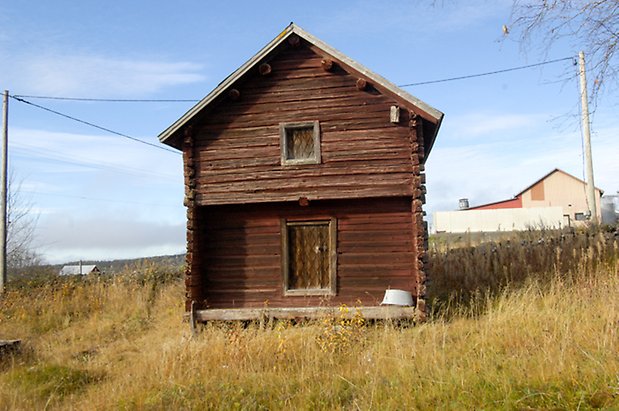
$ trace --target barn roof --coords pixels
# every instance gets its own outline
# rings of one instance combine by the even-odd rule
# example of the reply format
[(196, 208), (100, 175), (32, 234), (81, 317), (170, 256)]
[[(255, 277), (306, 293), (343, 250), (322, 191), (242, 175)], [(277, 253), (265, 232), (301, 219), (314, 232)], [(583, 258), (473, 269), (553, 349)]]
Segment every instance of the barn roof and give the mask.
[(254, 67), (263, 62), (265, 58), (289, 37), (295, 34), (330, 56), (342, 66), (347, 72), (354, 72), (370, 81), (378, 90), (390, 96), (409, 109), (413, 111), (432, 124), (430, 136), (426, 136), (426, 144), (425, 149), (426, 155), (430, 152), (443, 117), (443, 113), (400, 88), (312, 35), (292, 22), (289, 26), (256, 54), (220, 83), (217, 87), (159, 135), (159, 140), (164, 143), (180, 149), (181, 140), (180, 132), (184, 125), (190, 122), (197, 114), (201, 112), (225, 91), (230, 89), (232, 85), (240, 79)]

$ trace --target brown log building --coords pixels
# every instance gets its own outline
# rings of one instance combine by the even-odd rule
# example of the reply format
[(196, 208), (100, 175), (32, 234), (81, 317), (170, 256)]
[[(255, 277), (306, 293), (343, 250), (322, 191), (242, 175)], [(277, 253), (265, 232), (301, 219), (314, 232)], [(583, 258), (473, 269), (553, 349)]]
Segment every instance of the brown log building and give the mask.
[[(292, 24), (159, 136), (162, 142), (183, 151), (187, 216), (186, 310), (194, 309), (198, 319), (249, 319), (261, 316), (290, 317), (319, 315), (338, 305), (360, 306), (367, 317), (385, 317), (385, 310), (379, 306), (386, 289), (400, 289), (412, 292), (418, 313), (423, 314), (427, 263), (427, 228), (422, 207), (425, 201), (424, 163), (436, 137), (443, 114), (294, 25)], [(412, 315), (414, 308), (401, 309), (397, 315)]]

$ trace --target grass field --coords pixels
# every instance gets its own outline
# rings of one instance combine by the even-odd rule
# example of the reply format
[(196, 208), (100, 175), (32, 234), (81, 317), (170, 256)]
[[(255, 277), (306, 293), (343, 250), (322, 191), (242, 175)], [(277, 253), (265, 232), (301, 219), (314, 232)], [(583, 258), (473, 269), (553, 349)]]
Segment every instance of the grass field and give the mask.
[(299, 325), (282, 322), (267, 324), (209, 324), (193, 339), (187, 324), (182, 322), (184, 290), (179, 274), (147, 264), (128, 274), (111, 278), (15, 281), (0, 302), (0, 338), (20, 338), (24, 341), (21, 354), (5, 358), (0, 365), (0, 409), (378, 409), (619, 409), (619, 248), (611, 233), (593, 232), (568, 235), (557, 233), (529, 233), (531, 237), (473, 247), (443, 248), (432, 253), (435, 281), (430, 289), (435, 297), (429, 322), (419, 325), (367, 324), (360, 316), (348, 321), (337, 317)]

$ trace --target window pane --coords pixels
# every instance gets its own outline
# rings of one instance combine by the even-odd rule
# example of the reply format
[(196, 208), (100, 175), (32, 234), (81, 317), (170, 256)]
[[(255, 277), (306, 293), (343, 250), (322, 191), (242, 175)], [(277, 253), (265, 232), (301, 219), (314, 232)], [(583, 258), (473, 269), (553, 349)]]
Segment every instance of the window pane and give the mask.
[(287, 148), (287, 159), (306, 159), (314, 157), (314, 127), (304, 127), (302, 128), (292, 128), (286, 130)]

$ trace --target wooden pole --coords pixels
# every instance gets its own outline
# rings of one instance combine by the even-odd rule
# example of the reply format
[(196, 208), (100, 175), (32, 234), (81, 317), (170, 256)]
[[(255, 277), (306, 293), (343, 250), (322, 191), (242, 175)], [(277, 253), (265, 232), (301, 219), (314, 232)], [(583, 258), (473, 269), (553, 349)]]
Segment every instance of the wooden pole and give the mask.
[(7, 187), (8, 131), (8, 97), (9, 93), (6, 89), (3, 94), (2, 120), (2, 151), (0, 167), (0, 213), (1, 217), (0, 226), (0, 294), (4, 293), (7, 281), (6, 263), (7, 239)]
[(589, 208), (591, 222), (595, 224), (599, 223), (597, 213), (597, 208), (595, 190), (593, 169), (590, 130), (590, 125), (586, 79), (585, 68), (585, 60), (584, 51), (579, 51), (579, 71), (580, 83), (581, 105), (581, 119), (584, 142), (585, 169), (586, 173), (586, 184), (587, 200)]

